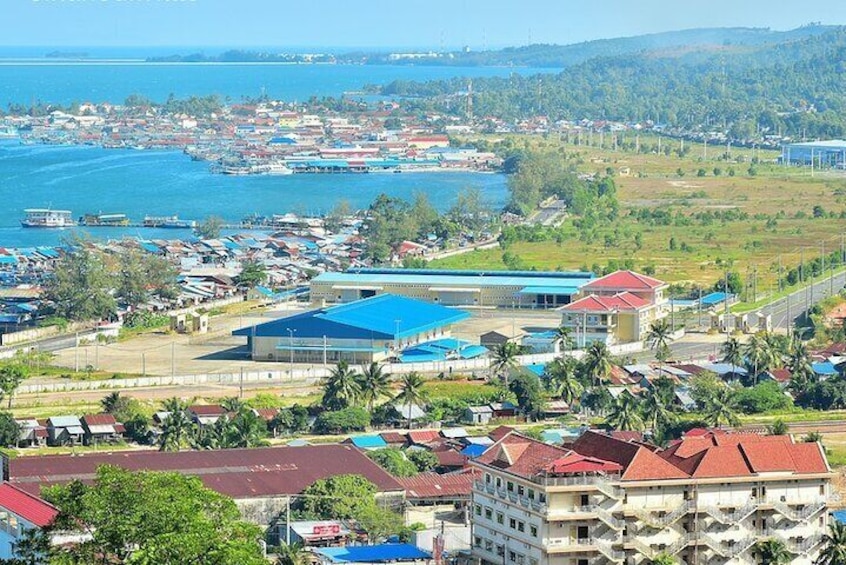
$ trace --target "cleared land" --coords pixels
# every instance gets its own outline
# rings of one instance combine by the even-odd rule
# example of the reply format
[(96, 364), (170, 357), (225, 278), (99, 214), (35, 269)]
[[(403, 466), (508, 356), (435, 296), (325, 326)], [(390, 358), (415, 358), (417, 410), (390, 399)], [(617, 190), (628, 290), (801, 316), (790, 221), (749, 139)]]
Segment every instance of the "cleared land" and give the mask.
[[(717, 159), (727, 148), (709, 147), (707, 160), (702, 160), (703, 151), (700, 143), (685, 157), (617, 151), (591, 147), (567, 145), (557, 147), (572, 162), (577, 162), (579, 171), (605, 173), (610, 169), (615, 175), (621, 209), (618, 221), (600, 226), (588, 237), (568, 219), (558, 228), (561, 236), (544, 241), (520, 241), (509, 245), (507, 250), (518, 257), (523, 268), (568, 270), (607, 265), (609, 261), (632, 260), (639, 271), (654, 269), (657, 276), (669, 282), (711, 286), (728, 266), (747, 279), (756, 269), (759, 294), (776, 285), (779, 259), (785, 270), (821, 254), (840, 249), (846, 221), (839, 215), (846, 210), (846, 176), (841, 172), (811, 174), (810, 169), (781, 167), (772, 163), (778, 153), (732, 149), (730, 161)], [(432, 267), (504, 269), (503, 248), (476, 251), (432, 262)], [(643, 209), (666, 211), (670, 217), (669, 226), (632, 217)], [(729, 210), (749, 214), (743, 219), (695, 218), (696, 213), (723, 213)], [(763, 161), (755, 167), (755, 176), (748, 175), (753, 154)], [(641, 144), (657, 144), (655, 138), (641, 138)], [(673, 148), (679, 147), (679, 141), (665, 141)], [(728, 176), (729, 169), (734, 169), (736, 176)], [(697, 176), (701, 168), (706, 176)]]

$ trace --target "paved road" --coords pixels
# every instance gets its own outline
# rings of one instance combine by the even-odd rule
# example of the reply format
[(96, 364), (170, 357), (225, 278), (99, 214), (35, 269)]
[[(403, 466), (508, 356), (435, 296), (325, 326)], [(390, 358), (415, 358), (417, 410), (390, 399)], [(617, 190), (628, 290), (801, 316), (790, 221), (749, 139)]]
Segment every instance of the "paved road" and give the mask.
[(846, 273), (840, 273), (791, 294), (787, 297), (774, 302), (762, 309), (763, 313), (772, 315), (773, 328), (780, 328), (785, 329), (795, 324), (796, 320), (803, 317), (807, 309), (827, 298), (843, 289), (846, 284)]

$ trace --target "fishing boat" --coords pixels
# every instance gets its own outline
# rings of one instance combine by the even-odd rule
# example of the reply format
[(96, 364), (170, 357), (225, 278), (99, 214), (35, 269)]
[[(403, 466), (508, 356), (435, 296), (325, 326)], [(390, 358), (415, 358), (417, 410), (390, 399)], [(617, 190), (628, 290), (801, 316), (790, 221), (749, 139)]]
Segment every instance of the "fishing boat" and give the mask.
[(76, 226), (70, 210), (36, 209), (27, 209), (23, 211), (25, 215), (24, 219), (20, 220), (22, 227), (29, 228), (62, 228)]
[(97, 214), (86, 214), (78, 221), (82, 225), (96, 227), (124, 227), (130, 224), (129, 218), (125, 214), (115, 213), (105, 214), (99, 213)]
[(174, 214), (173, 216), (145, 216), (142, 224), (143, 227), (173, 229), (188, 229), (195, 228), (198, 223), (194, 220), (183, 220)]

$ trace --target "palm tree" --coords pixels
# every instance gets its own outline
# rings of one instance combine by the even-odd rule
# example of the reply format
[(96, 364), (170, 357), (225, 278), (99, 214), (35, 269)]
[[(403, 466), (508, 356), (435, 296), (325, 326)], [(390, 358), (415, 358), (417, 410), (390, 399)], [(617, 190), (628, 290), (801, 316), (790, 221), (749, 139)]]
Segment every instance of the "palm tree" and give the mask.
[(736, 338), (730, 337), (722, 346), (721, 350), (722, 354), (722, 359), (724, 363), (730, 363), (732, 367), (732, 375), (736, 375), (736, 368), (742, 365), (744, 360), (742, 348), (741, 344)]
[(812, 366), (812, 362), (806, 346), (800, 339), (794, 338), (791, 343), (788, 353), (786, 366), (791, 371), (791, 380), (798, 377), (800, 380), (805, 379), (812, 379), (815, 375)]
[(187, 442), (194, 427), (194, 425), (190, 418), (182, 408), (175, 410), (169, 410), (169, 414), (165, 419), (161, 427), (161, 432), (158, 442), (160, 451), (178, 451)]
[(228, 412), (232, 413), (236, 413), (240, 411), (245, 405), (242, 399), (235, 397), (226, 397), (221, 402), (221, 406)]
[(579, 379), (576, 370), (577, 364), (576, 360), (571, 357), (564, 357), (556, 359), (547, 365), (546, 369), (548, 376), (546, 383), (548, 390), (553, 397), (557, 397), (572, 406), (573, 403), (578, 401), (584, 391), (584, 387), (582, 383)]
[(310, 561), (303, 545), (299, 543), (289, 544), (281, 544), (277, 551), (278, 559), (277, 557), (276, 565), (307, 565)]
[(672, 332), (671, 328), (666, 319), (661, 319), (651, 323), (647, 338), (650, 344), (650, 348), (655, 349), (661, 348), (667, 346)]
[(782, 565), (788, 563), (792, 560), (792, 556), (782, 541), (774, 538), (769, 538), (755, 543), (755, 552), (760, 555), (762, 565)]
[(164, 411), (172, 413), (176, 412), (183, 411), (187, 408), (187, 403), (184, 401), (176, 397), (171, 397), (163, 401), (162, 406)]
[(829, 525), (829, 532), (823, 538), (823, 542), (824, 546), (815, 563), (817, 565), (846, 565), (846, 524), (834, 522)]
[(254, 411), (245, 407), (241, 409), (230, 422), (227, 430), (226, 447), (237, 448), (249, 448), (262, 446), (268, 444), (265, 440), (267, 433), (267, 427), (265, 422), (258, 417)]
[(598, 384), (610, 374), (612, 367), (611, 358), (611, 354), (605, 342), (595, 341), (589, 347), (585, 356), (585, 367), (594, 384)]
[(519, 365), (517, 358), (520, 353), (520, 347), (516, 342), (507, 341), (494, 348), (494, 354), (492, 359), (491, 368), (497, 376), (503, 379), (506, 389), (508, 385), (508, 377), (510, 372)]
[(103, 411), (107, 413), (111, 413), (123, 402), (123, 398), (120, 393), (120, 392), (116, 391), (112, 392), (103, 398), (100, 402)]
[(325, 408), (332, 410), (342, 409), (354, 405), (361, 393), (361, 390), (356, 375), (349, 367), (348, 363), (342, 360), (332, 370), (323, 387), (324, 392), (322, 402)]
[(561, 325), (556, 330), (556, 339), (560, 342), (561, 346), (564, 351), (569, 351), (573, 346), (572, 330), (568, 327)]
[(749, 340), (743, 349), (746, 359), (747, 370), (751, 369), (752, 374), (753, 384), (757, 384), (759, 375), (771, 369), (775, 360), (775, 355), (770, 343), (764, 335), (753, 335)]
[(637, 403), (632, 395), (624, 391), (614, 401), (611, 407), (611, 411), (609, 415), (606, 419), (606, 424), (617, 430), (643, 430), (644, 426), (644, 422), (639, 413)]
[(408, 428), (411, 429), (411, 407), (414, 405), (420, 405), (426, 400), (426, 394), (423, 388), (424, 384), (424, 380), (421, 375), (415, 372), (412, 372), (402, 376), (400, 393), (394, 398), (393, 403), (403, 408), (407, 408)]
[(360, 398), (367, 406), (370, 412), (372, 412), (376, 401), (380, 398), (389, 394), (390, 390), (389, 381), (389, 376), (383, 373), (381, 366), (377, 363), (373, 362), (358, 376), (358, 383), (360, 391)]
[(643, 416), (653, 432), (663, 428), (668, 424), (674, 421), (676, 416), (672, 409), (672, 405), (664, 396), (663, 392), (657, 386), (653, 386), (647, 390), (641, 405)]
[(725, 425), (736, 426), (740, 423), (737, 415), (738, 409), (738, 405), (734, 387), (723, 386), (718, 391), (713, 398), (709, 399), (705, 407), (704, 414), (705, 420), (709, 426), (718, 427)]

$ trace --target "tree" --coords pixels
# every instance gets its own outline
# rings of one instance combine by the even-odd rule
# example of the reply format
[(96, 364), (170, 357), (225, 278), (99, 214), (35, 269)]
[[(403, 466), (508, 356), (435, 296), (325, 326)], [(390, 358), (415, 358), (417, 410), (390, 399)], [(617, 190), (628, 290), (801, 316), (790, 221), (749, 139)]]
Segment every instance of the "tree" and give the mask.
[(789, 431), (787, 424), (781, 419), (776, 419), (768, 428), (768, 435), (786, 435)]
[(715, 372), (706, 371), (694, 376), (689, 380), (691, 396), (696, 403), (698, 409), (704, 411), (709, 404), (726, 385)]
[(20, 439), (20, 427), (11, 414), (7, 412), (0, 412), (0, 447), (5, 447), (9, 448), (17, 446)]
[(782, 565), (792, 562), (792, 555), (787, 549), (783, 541), (775, 538), (769, 538), (757, 542), (754, 547), (754, 550), (760, 557), (762, 565)]
[(744, 359), (742, 347), (740, 343), (736, 338), (731, 337), (721, 346), (722, 358), (723, 362), (731, 364), (732, 368), (732, 374), (736, 375), (736, 368), (743, 365)]
[(172, 264), (168, 262), (165, 258), (135, 250), (128, 250), (120, 254), (116, 267), (115, 278), (115, 296), (121, 303), (131, 306), (141, 305), (147, 303), (153, 293), (163, 298), (175, 298), (177, 294), (177, 272)]
[(172, 398), (165, 401), (164, 406), (169, 413), (165, 419), (161, 426), (161, 433), (158, 440), (160, 451), (177, 451), (187, 443), (190, 435), (193, 431), (194, 425), (185, 411), (185, 405), (176, 398)]
[(670, 354), (668, 343), (672, 332), (671, 328), (666, 319), (661, 319), (651, 323), (647, 338), (650, 344), (650, 347), (656, 351), (656, 356), (662, 363), (668, 359)]
[(622, 392), (612, 403), (610, 413), (606, 419), (606, 424), (614, 429), (627, 431), (632, 430), (640, 431), (644, 429), (644, 423), (639, 413), (637, 403), (633, 396), (627, 392)]
[(495, 348), (493, 354), (491, 368), (495, 374), (501, 378), (507, 388), (509, 373), (519, 365), (517, 357), (520, 353), (520, 347), (517, 343), (510, 341), (506, 341)]
[(324, 407), (330, 410), (337, 410), (346, 408), (354, 405), (359, 398), (361, 391), (358, 379), (356, 375), (349, 367), (348, 362), (341, 360), (331, 371), (329, 376), (323, 386), (323, 396), (322, 403)]
[(418, 472), (417, 466), (405, 456), (404, 452), (397, 448), (384, 448), (368, 452), (367, 456), (391, 474), (397, 477), (410, 477), (416, 475)]
[(61, 510), (56, 522), (57, 529), (89, 534), (90, 540), (62, 547), (59, 551), (74, 563), (150, 565), (164, 563), (212, 563), (216, 565), (257, 565), (265, 563), (259, 544), (260, 529), (239, 521), (239, 511), (233, 501), (203, 486), (200, 479), (175, 473), (141, 471), (135, 472), (112, 466), (100, 466), (92, 486), (77, 481), (45, 489), (43, 496)]
[(736, 426), (740, 423), (737, 415), (738, 407), (736, 392), (732, 387), (722, 386), (709, 401), (705, 408), (704, 417), (709, 426), (716, 427), (720, 427), (725, 425), (732, 426)]
[(363, 508), (375, 503), (376, 486), (362, 475), (344, 474), (318, 480), (304, 490), (303, 496), (298, 502), (306, 516), (321, 519), (349, 520), (354, 519), (360, 514)]
[(584, 391), (584, 387), (577, 374), (577, 368), (578, 362), (571, 357), (563, 357), (554, 360), (546, 366), (546, 370), (548, 377), (546, 381), (548, 390), (553, 397), (559, 398), (571, 406), (578, 401)]
[[(426, 393), (423, 389), (425, 382), (423, 378), (419, 373), (412, 372), (402, 376), (400, 383), (400, 392), (392, 401), (395, 406), (404, 407), (410, 407), (414, 405), (420, 405), (424, 403), (427, 397)], [(409, 430), (411, 427), (411, 410), (409, 409), (407, 413)]]
[(361, 401), (365, 403), (369, 411), (372, 412), (376, 401), (380, 398), (386, 396), (390, 393), (390, 381), (389, 376), (383, 373), (381, 366), (377, 363), (373, 362), (363, 370), (363, 372), (357, 377)]
[(364, 409), (359, 407), (349, 407), (334, 411), (323, 412), (316, 420), (314, 426), (316, 433), (333, 434), (345, 433), (353, 431), (364, 431), (371, 423), (370, 413)]
[(438, 457), (433, 452), (426, 450), (412, 450), (410, 451), (406, 451), (406, 456), (416, 467), (419, 472), (427, 472), (436, 468), (439, 464)]
[(278, 556), (276, 565), (309, 565), (310, 563), (309, 553), (305, 551), (303, 544), (299, 543), (295, 543), (291, 544), (281, 544), (276, 551)]
[(775, 353), (765, 336), (756, 334), (750, 338), (743, 350), (745, 355), (746, 367), (750, 371), (753, 383), (757, 384), (760, 374), (764, 373), (770, 370), (774, 364), (775, 360)]
[(642, 408), (643, 416), (646, 422), (654, 432), (664, 429), (676, 419), (676, 415), (672, 412), (672, 397), (668, 398), (662, 389), (654, 385), (647, 390), (642, 402)]
[(675, 557), (665, 552), (662, 552), (657, 555), (650, 561), (651, 565), (677, 565), (678, 562)]
[(221, 231), (225, 223), (223, 219), (218, 216), (212, 215), (203, 220), (195, 229), (196, 235), (202, 239), (215, 239), (220, 237)]
[(561, 325), (556, 330), (556, 338), (559, 342), (561, 347), (564, 351), (569, 351), (574, 345), (574, 341), (572, 337), (572, 331), (569, 327)]
[(100, 253), (95, 252), (85, 247), (79, 247), (61, 257), (55, 267), (52, 278), (49, 279), (44, 289), (44, 297), (52, 306), (53, 313), (60, 317), (77, 321), (97, 320), (111, 317), (116, 311), (116, 302), (112, 293), (113, 285), (112, 278)]
[(14, 394), (20, 384), (27, 376), (27, 371), (25, 367), (19, 364), (6, 362), (0, 366), (0, 401), (5, 396), (7, 399), (7, 408), (11, 409), (12, 402)]
[(594, 341), (587, 350), (584, 361), (585, 367), (594, 384), (598, 384), (607, 378), (611, 371), (612, 367), (610, 351), (605, 343), (600, 341)]
[[(740, 294), (743, 290), (744, 286), (741, 276), (736, 271), (729, 271), (726, 277), (720, 277), (714, 285), (714, 290), (717, 292), (724, 292), (736, 295)], [(726, 278), (728, 283), (726, 286)]]
[(290, 433), (296, 433), (306, 430), (308, 426), (308, 409), (298, 404), (289, 407), (280, 409), (269, 425), (276, 434), (280, 430), (284, 430)]
[(519, 407), (526, 417), (530, 419), (539, 419), (543, 414), (546, 400), (543, 393), (539, 378), (534, 374), (524, 370), (514, 376), (511, 382), (508, 386), (510, 391), (515, 395)]
[(242, 266), (241, 271), (236, 278), (236, 283), (238, 287), (251, 289), (266, 282), (268, 277), (266, 266), (262, 263), (258, 261), (247, 261)]
[(790, 370), (791, 376), (791, 390), (795, 393), (801, 392), (816, 376), (812, 366), (811, 358), (806, 346), (798, 337), (794, 337), (789, 347), (786, 366)]
[[(265, 421), (260, 418), (253, 410), (243, 405), (229, 422), (225, 447), (230, 448), (249, 448), (263, 446), (267, 445), (266, 437), (267, 433), (267, 427)], [(224, 420), (225, 416), (219, 419)]]
[(814, 564), (818, 565), (846, 565), (846, 524), (840, 523), (835, 521), (830, 524), (828, 533), (823, 536), (823, 548)]

